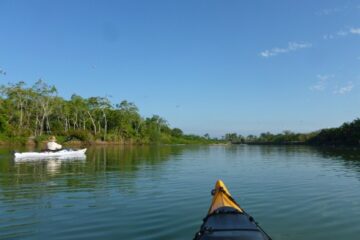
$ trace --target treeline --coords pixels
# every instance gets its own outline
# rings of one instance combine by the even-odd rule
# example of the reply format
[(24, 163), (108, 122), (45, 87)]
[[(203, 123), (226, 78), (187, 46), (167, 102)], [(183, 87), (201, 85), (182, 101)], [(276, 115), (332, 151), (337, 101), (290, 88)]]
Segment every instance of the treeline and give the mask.
[(338, 128), (334, 128), (324, 129), (322, 130), (307, 142), (310, 144), (317, 145), (323, 145), (342, 146), (340, 145), (349, 146), (360, 146), (360, 119), (355, 119), (355, 120), (349, 123), (345, 123), (339, 127)]
[(179, 128), (171, 128), (166, 120), (157, 115), (145, 118), (140, 115), (139, 110), (135, 104), (127, 101), (123, 101), (117, 104), (113, 105), (107, 97), (94, 97), (84, 98), (75, 94), (68, 100), (59, 96), (56, 88), (39, 79), (32, 87), (27, 87), (24, 82), (20, 82), (1, 86), (0, 91), (0, 140), (4, 141), (8, 140), (19, 141), (23, 141), (31, 137), (38, 140), (44, 139), (49, 135), (53, 135), (60, 136), (60, 139), (75, 139), (88, 142), (100, 140), (105, 141), (145, 144), (152, 143), (209, 143), (218, 141), (205, 136), (187, 135)]
[(309, 133), (296, 133), (289, 131), (285, 131), (281, 133), (277, 134), (268, 133), (262, 133), (258, 136), (254, 135), (243, 136), (235, 133), (229, 133), (224, 136), (225, 140), (234, 144), (239, 144), (243, 143), (250, 144), (276, 144), (281, 145), (296, 144), (313, 145), (336, 146), (360, 146), (360, 119), (356, 119), (350, 123), (345, 123), (341, 126), (336, 128), (322, 129), (322, 130)]
[(234, 133), (230, 133), (225, 135), (224, 138), (225, 140), (234, 144), (239, 144), (243, 143), (250, 144), (299, 144), (304, 143), (308, 141), (317, 134), (316, 132), (308, 133), (296, 133), (289, 131), (284, 131), (284, 132), (277, 134), (273, 134), (269, 132), (263, 133), (257, 136), (256, 135), (252, 135), (244, 136)]

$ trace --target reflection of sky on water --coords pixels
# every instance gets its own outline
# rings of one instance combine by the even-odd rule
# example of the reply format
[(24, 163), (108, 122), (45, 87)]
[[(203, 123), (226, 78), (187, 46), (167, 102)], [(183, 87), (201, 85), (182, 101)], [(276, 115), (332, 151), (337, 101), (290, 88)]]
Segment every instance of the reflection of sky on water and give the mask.
[(198, 229), (210, 203), (210, 191), (217, 178), (222, 178), (228, 186), (232, 194), (248, 212), (252, 214), (271, 235), (275, 239), (300, 240), (304, 239), (315, 240), (355, 239), (360, 233), (360, 229), (352, 223), (360, 220), (360, 164), (358, 151), (322, 149), (298, 146), (145, 146), (135, 147), (90, 147), (86, 160), (58, 160), (14, 162), (9, 153), (0, 162), (0, 210), (3, 219), (12, 219), (6, 222), (0, 222), (0, 237), (38, 239), (68, 238), (107, 239), (136, 239), (140, 234), (145, 239), (190, 239)]

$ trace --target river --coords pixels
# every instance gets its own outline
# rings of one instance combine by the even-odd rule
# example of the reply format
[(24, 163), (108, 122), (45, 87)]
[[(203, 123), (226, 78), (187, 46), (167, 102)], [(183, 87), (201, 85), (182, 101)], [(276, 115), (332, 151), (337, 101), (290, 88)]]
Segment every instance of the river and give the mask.
[(0, 148), (0, 239), (178, 239), (192, 239), (208, 209), (211, 198), (210, 192), (217, 179), (222, 179), (227, 185), (231, 193), (244, 209), (254, 217), (273, 239), (282, 240), (317, 240), (360, 239), (360, 152), (353, 150), (330, 149), (299, 146), (240, 146), (195, 146), (89, 147), (86, 160), (56, 160), (14, 163), (10, 148)]

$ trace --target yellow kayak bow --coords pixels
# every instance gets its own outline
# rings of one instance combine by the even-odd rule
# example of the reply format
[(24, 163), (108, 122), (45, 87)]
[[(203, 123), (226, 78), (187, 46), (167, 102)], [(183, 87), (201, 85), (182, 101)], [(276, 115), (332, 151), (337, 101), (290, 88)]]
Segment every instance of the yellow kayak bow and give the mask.
[(229, 191), (225, 185), (221, 180), (217, 180), (215, 187), (212, 192), (213, 198), (207, 215), (204, 219), (199, 231), (195, 235), (194, 240), (271, 240), (271, 237), (265, 233), (265, 232), (252, 217), (243, 210), (240, 206), (232, 197)]
[(239, 211), (239, 212), (243, 212), (243, 211), (239, 205), (232, 197), (229, 191), (226, 186), (223, 182), (222, 180), (217, 180), (214, 190), (212, 192), (213, 195), (212, 202), (209, 209), (208, 214), (212, 214), (215, 210), (220, 208), (223, 207), (231, 207)]

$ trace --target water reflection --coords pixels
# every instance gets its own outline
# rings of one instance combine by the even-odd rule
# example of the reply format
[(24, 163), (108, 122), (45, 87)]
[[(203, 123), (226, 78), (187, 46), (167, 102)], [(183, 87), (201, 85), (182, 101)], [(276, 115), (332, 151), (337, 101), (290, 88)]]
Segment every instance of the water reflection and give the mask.
[[(301, 157), (303, 161), (305, 161), (309, 163), (313, 162), (317, 162), (322, 159), (325, 160), (335, 161), (342, 164), (353, 171), (360, 172), (360, 149), (356, 148), (341, 148), (321, 147), (299, 146), (244, 146), (229, 146), (227, 149), (226, 154), (235, 156), (238, 155), (244, 155), (249, 158), (260, 153), (263, 159), (273, 159), (272, 157), (280, 156), (285, 159), (292, 160), (296, 159), (297, 157)], [(327, 161), (323, 163), (328, 163)]]
[(359, 163), (360, 165), (360, 149), (354, 148), (330, 148), (321, 147), (317, 148), (312, 148), (312, 150), (315, 150), (321, 154), (324, 158), (333, 158), (342, 159), (346, 161), (351, 161), (354, 163)]
[[(85, 176), (103, 172), (116, 172), (124, 174), (135, 174), (139, 169), (156, 167), (170, 159), (179, 157), (185, 153), (191, 155), (191, 152), (197, 152), (201, 151), (202, 157), (211, 154), (211, 147), (197, 146), (188, 147), (182, 146), (163, 146), (159, 147), (145, 146), (139, 147), (99, 146), (88, 149), (86, 158), (79, 158), (62, 160), (32, 161), (26, 161), (16, 162), (7, 160), (6, 158), (0, 161), (0, 186), (4, 189), (25, 184), (29, 184), (47, 181), (70, 173), (75, 176)], [(293, 159), (294, 156), (309, 156), (303, 161), (312, 161), (311, 156), (326, 159), (341, 160), (343, 164), (347, 167), (360, 172), (360, 150), (348, 149), (318, 148), (299, 146), (228, 146), (222, 148), (222, 153), (231, 159), (240, 155), (247, 159), (251, 159), (260, 153), (263, 159), (272, 159), (271, 156), (280, 156), (286, 159)], [(4, 150), (1, 150), (2, 156), (4, 156)]]
[(337, 160), (341, 162), (345, 167), (352, 171), (356, 171), (360, 173), (360, 149), (352, 148), (329, 148), (321, 147), (319, 148), (312, 148), (312, 150), (319, 154), (322, 158), (329, 159)]
[[(61, 186), (60, 191), (65, 191), (64, 187), (70, 190), (75, 189), (89, 189), (98, 187), (104, 179), (105, 174), (109, 174), (114, 173), (119, 174), (119, 180), (127, 174), (129, 179), (133, 178), (137, 171), (143, 167), (155, 167), (175, 156), (180, 155), (184, 148), (180, 146), (171, 146), (153, 147), (149, 146), (137, 147), (103, 147), (93, 147), (88, 150), (86, 158), (74, 158), (63, 160), (58, 159), (23, 161), (17, 162), (10, 160), (0, 161), (0, 187), (2, 191), (0, 193), (5, 198), (11, 199), (27, 197), (33, 198), (40, 197), (46, 192), (47, 187)], [(30, 191), (24, 196), (23, 189), (29, 186), (35, 186), (44, 188), (40, 195), (38, 191)], [(53, 188), (49, 193), (55, 192)]]
[(126, 147), (122, 147), (114, 146), (102, 147), (100, 146), (89, 149), (88, 153), (87, 170), (92, 172), (103, 171), (111, 171), (130, 172), (137, 171), (140, 166), (147, 165), (147, 166), (156, 165), (160, 163), (168, 160), (172, 157), (181, 154), (184, 148), (180, 146), (171, 146), (153, 147), (149, 146), (133, 147), (132, 146)]
[(0, 238), (55, 239), (53, 238), (74, 239), (138, 239), (140, 235), (145, 239), (190, 239), (198, 228), (209, 204), (209, 190), (217, 177), (224, 178), (235, 196), (241, 196), (240, 201), (263, 225), (277, 239), (299, 240), (304, 239), (339, 239), (339, 236), (349, 239), (360, 234), (358, 228), (348, 223), (360, 220), (359, 184), (360, 160), (360, 151), (339, 149), (314, 148), (301, 146), (148, 146), (137, 147), (99, 146), (89, 148), (86, 160), (77, 159), (22, 162), (14, 162), (9, 150), (0, 150), (0, 212), (4, 221), (0, 221)]

